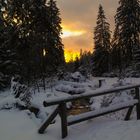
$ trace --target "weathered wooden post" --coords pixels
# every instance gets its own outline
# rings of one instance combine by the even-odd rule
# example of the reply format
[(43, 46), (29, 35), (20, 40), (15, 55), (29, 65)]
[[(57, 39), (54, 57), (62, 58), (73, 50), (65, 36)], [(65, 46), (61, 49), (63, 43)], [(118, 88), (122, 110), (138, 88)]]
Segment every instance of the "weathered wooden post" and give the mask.
[(136, 87), (135, 90), (136, 96), (136, 100), (137, 98), (138, 102), (136, 106), (137, 115), (137, 119), (140, 119), (140, 98), (139, 87)]
[(57, 106), (51, 114), (49, 115), (47, 119), (40, 128), (39, 127), (38, 133), (43, 134), (45, 130), (54, 119), (57, 115), (59, 111), (59, 107)]
[(105, 79), (99, 79), (99, 87), (102, 87), (105, 83)]
[(67, 124), (67, 114), (66, 103), (64, 102), (59, 105), (60, 109), (61, 125), (62, 137), (63, 138), (64, 138), (68, 135)]

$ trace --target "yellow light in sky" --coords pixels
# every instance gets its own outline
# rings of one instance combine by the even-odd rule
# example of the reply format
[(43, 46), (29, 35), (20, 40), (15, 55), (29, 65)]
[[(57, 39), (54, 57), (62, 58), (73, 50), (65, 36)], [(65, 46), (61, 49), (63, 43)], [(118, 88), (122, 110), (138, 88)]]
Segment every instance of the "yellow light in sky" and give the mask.
[(65, 60), (66, 62), (75, 61), (77, 57), (80, 58), (80, 52), (76, 52), (70, 51), (65, 50), (64, 54), (65, 56)]
[[(86, 32), (87, 31), (76, 28), (74, 28), (69, 25), (62, 25), (62, 30), (63, 28), (62, 33), (63, 31), (62, 38), (64, 38), (73, 37), (82, 35), (86, 33)], [(74, 50), (69, 50), (65, 49), (64, 53), (65, 57), (65, 60), (66, 62), (75, 61), (77, 57), (80, 58), (80, 52), (76, 51), (73, 49)]]
[(79, 36), (85, 33), (85, 31), (84, 30), (80, 30), (76, 29), (78, 30), (72, 29), (69, 28), (71, 27), (67, 27), (63, 25), (62, 26), (63, 31), (61, 32), (63, 32), (62, 37), (63, 38), (75, 36)]
[(85, 33), (84, 31), (77, 31), (67, 30), (63, 30), (62, 38), (64, 38), (74, 36), (79, 36)]

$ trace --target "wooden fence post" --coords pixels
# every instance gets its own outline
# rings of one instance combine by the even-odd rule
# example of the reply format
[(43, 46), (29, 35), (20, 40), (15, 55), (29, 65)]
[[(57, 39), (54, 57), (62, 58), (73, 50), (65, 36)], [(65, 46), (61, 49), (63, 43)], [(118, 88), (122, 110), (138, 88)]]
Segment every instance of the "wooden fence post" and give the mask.
[(129, 108), (124, 120), (126, 121), (130, 120), (130, 117), (132, 113), (134, 106), (133, 106)]
[(45, 130), (54, 119), (57, 115), (59, 112), (59, 107), (57, 106), (55, 110), (54, 108), (54, 111), (49, 115), (47, 119), (39, 129), (38, 132), (41, 134), (43, 134)]
[(66, 103), (64, 102), (60, 104), (60, 110), (61, 124), (62, 138), (64, 138), (68, 135), (67, 122), (67, 114)]
[(139, 87), (137, 87), (135, 88), (136, 98), (138, 101), (137, 106), (136, 104), (137, 117), (138, 121), (140, 118), (140, 100)]

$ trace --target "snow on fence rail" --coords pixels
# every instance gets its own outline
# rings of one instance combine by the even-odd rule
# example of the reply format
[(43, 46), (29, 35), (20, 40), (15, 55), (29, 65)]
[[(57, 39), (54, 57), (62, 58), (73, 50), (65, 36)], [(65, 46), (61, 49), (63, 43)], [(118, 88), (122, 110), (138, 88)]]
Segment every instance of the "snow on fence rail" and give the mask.
[(122, 91), (137, 88), (135, 87), (140, 87), (140, 84), (136, 85), (130, 85), (118, 87), (109, 89), (105, 89), (100, 91), (96, 91), (91, 93), (84, 93), (79, 95), (75, 95), (67, 97), (62, 97), (64, 98), (60, 97), (51, 99), (46, 99), (48, 100), (43, 102), (44, 106), (49, 106), (58, 104), (64, 102), (68, 102), (80, 99), (88, 98), (93, 97), (102, 96), (100, 95), (112, 94), (114, 92)]
[[(43, 102), (44, 106), (58, 105), (57, 106), (57, 107), (49, 116), (43, 125), (39, 128), (38, 132), (40, 133), (44, 133), (45, 130), (57, 115), (58, 113), (60, 116), (61, 120), (62, 138), (64, 138), (68, 135), (68, 131), (67, 126), (84, 121), (88, 120), (89, 119), (101, 116), (114, 112), (124, 109), (129, 108), (125, 118), (125, 120), (129, 120), (130, 118), (130, 116), (135, 105), (136, 106), (137, 118), (138, 119), (140, 119), (140, 98), (139, 91), (140, 85), (129, 85), (127, 86), (123, 86), (115, 88), (103, 90), (104, 91), (96, 91), (92, 93), (88, 93), (84, 94), (76, 95), (68, 97), (58, 98), (54, 99), (50, 99), (46, 101)], [(67, 112), (66, 103), (70, 101), (74, 101), (76, 100), (83, 99), (100, 96), (108, 94), (112, 94), (116, 92), (127, 90), (131, 90), (129, 89), (135, 89), (135, 95), (134, 99), (117, 105), (112, 105), (111, 107), (107, 107), (103, 109), (100, 109), (96, 111), (92, 111), (85, 113), (72, 117), (67, 117)]]

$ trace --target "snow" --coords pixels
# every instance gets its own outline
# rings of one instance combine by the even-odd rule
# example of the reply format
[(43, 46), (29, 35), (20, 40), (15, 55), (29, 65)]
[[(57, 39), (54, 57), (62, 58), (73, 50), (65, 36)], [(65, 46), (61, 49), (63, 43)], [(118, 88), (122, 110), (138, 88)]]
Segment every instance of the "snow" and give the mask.
[(85, 89), (75, 85), (64, 85), (62, 84), (57, 86), (54, 88), (58, 91), (60, 91), (68, 93), (72, 95), (73, 94), (80, 94), (85, 92)]
[(68, 118), (68, 122), (73, 122), (74, 120), (74, 122), (81, 119), (86, 118), (93, 116), (96, 116), (104, 113), (118, 109), (125, 107), (129, 107), (134, 105), (139, 102), (137, 101), (139, 100), (133, 100), (129, 101), (125, 102), (127, 103), (116, 104), (118, 105), (113, 105), (109, 107), (103, 108), (93, 111), (87, 112), (88, 113), (83, 113), (79, 115), (75, 116), (71, 116)]
[(124, 91), (122, 90), (126, 89), (124, 90), (134, 89), (132, 88), (140, 86), (139, 84), (131, 84), (133, 85), (128, 85), (119, 87), (115, 87), (110, 89), (111, 88), (100, 88), (100, 89), (93, 92), (94, 91), (87, 93), (89, 92), (78, 95), (75, 95), (67, 97), (63, 97), (51, 98), (47, 99), (47, 101), (46, 101), (48, 104), (51, 103), (66, 101), (71, 101), (71, 100), (80, 98), (85, 97), (93, 97), (94, 95), (94, 97), (104, 94), (102, 93), (106, 94), (104, 93), (108, 94), (119, 91), (120, 90)]
[[(101, 118), (100, 119), (96, 119), (77, 124), (69, 127), (68, 136), (65, 140), (116, 140), (138, 140), (140, 136), (139, 129), (140, 131), (140, 121), (135, 121), (137, 120), (131, 121), (126, 121), (128, 122), (122, 121), (114, 121)], [(36, 123), (31, 119), (29, 118), (25, 112), (13, 111), (0, 111), (0, 125), (1, 123), (0, 132), (0, 136), (1, 140), (61, 140), (60, 123), (54, 124), (56, 125), (51, 125), (47, 130), (45, 134), (38, 134), (37, 131), (38, 127)]]
[[(50, 113), (55, 109), (55, 106), (45, 107), (43, 106), (43, 102), (48, 99), (51, 98), (56, 98), (60, 97), (58, 98), (66, 97), (70, 96), (70, 95), (59, 92), (56, 93), (54, 90), (53, 92), (49, 89), (47, 89), (45, 93), (42, 91), (39, 93), (34, 94), (31, 100), (31, 105), (40, 109), (40, 111), (38, 115), (38, 116), (41, 120), (41, 122), (45, 121), (49, 114)], [(70, 105), (71, 107), (70, 103), (67, 103), (68, 108)]]
[(80, 81), (85, 81), (85, 77), (79, 72), (76, 72), (71, 75), (73, 79), (73, 80)]
[(98, 98), (96, 97), (97, 98), (92, 98), (90, 99), (90, 103), (92, 103), (90, 106), (90, 107), (92, 110), (96, 110), (101, 108), (101, 103), (103, 99), (103, 96), (99, 96)]
[[(127, 87), (131, 84), (140, 84), (140, 78), (127, 78), (120, 84), (117, 78), (106, 78), (102, 77), (96, 78), (92, 78), (87, 80), (83, 82), (61, 81), (55, 83), (51, 88), (47, 88), (45, 92), (40, 89), (40, 93), (36, 92), (32, 97), (31, 101), (31, 105), (38, 107), (40, 111), (37, 118), (30, 112), (26, 110), (22, 111), (18, 111), (17, 109), (13, 108), (10, 110), (3, 110), (1, 109), (7, 105), (11, 107), (13, 103), (18, 102), (22, 103), (18, 99), (14, 99), (14, 96), (8, 91), (0, 92), (0, 125), (1, 123), (0, 132), (0, 139), (3, 140), (12, 140), (10, 139), (17, 140), (61, 140), (61, 125), (60, 118), (57, 116), (55, 124), (51, 124), (47, 129), (44, 134), (38, 134), (38, 130), (41, 124), (44, 122), (55, 107), (56, 106), (44, 107), (42, 102), (45, 100), (49, 101), (57, 99), (74, 98), (72, 97), (87, 95), (95, 93), (99, 93), (101, 91), (105, 91), (109, 89), (120, 88), (117, 86), (123, 86)], [(140, 121), (135, 120), (131, 121), (115, 121), (113, 116), (112, 118), (105, 116), (106, 117), (101, 117), (97, 119), (94, 119), (87, 121), (68, 127), (68, 136), (65, 140), (117, 140), (137, 140), (140, 138), (140, 134), (138, 130), (140, 130)], [(123, 91), (121, 96), (120, 93), (115, 93), (116, 97), (106, 97), (112, 100), (110, 104), (111, 106), (116, 107), (118, 102), (124, 105), (124, 102), (131, 101), (133, 96), (129, 96), (130, 90), (127, 91)], [(77, 94), (73, 95), (68, 94), (65, 92), (56, 90), (59, 86), (59, 88), (68, 87), (64, 90), (71, 87), (84, 89), (86, 91), (82, 94), (78, 95)], [(102, 102), (105, 98), (93, 98), (92, 102), (93, 110), (97, 113), (101, 107), (101, 111), (108, 109), (102, 108)], [(103, 86), (99, 89), (99, 79), (105, 79)], [(117, 113), (117, 115), (121, 116), (121, 113)], [(67, 104), (71, 106), (71, 102)]]
[(47, 139), (53, 140), (52, 138), (50, 139), (48, 136), (48, 138), (43, 136), (39, 136), (37, 133), (37, 125), (33, 122), (32, 122), (30, 118), (28, 118), (27, 114), (24, 113), (26, 112), (20, 112), (12, 111), (8, 112), (4, 111), (1, 111), (0, 114), (0, 123), (2, 127), (0, 127), (0, 139), (5, 140), (37, 140), (41, 139), (43, 140)]

